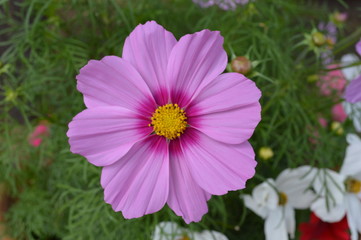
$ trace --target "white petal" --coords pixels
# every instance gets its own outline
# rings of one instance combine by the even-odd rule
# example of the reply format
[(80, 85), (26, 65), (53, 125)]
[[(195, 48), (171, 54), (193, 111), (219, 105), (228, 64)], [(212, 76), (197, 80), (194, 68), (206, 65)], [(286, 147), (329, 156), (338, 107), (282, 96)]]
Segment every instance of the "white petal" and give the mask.
[(160, 222), (155, 228), (155, 229), (152, 240), (171, 240), (179, 238), (182, 238), (184, 232), (183, 228), (179, 227), (176, 223), (170, 222)]
[(325, 198), (327, 198), (327, 202), (331, 204), (335, 205), (343, 203), (344, 199), (345, 189), (344, 183), (345, 177), (339, 174), (332, 170), (326, 169), (319, 169), (319, 170), (313, 183), (313, 187), (316, 193), (317, 194)]
[(348, 115), (348, 119), (349, 117), (353, 122), (355, 128), (357, 132), (361, 132), (361, 102), (358, 102), (354, 104), (344, 101), (342, 104), (346, 114)]
[(294, 238), (295, 232), (296, 221), (295, 220), (295, 212), (293, 208), (289, 205), (288, 204), (284, 207), (285, 211), (285, 219), (287, 232), (288, 232), (291, 238)]
[(358, 240), (358, 232), (356, 227), (351, 216), (347, 213), (346, 215), (350, 233), (351, 235), (351, 240)]
[(275, 209), (278, 205), (279, 200), (278, 198), (278, 194), (275, 189), (275, 184), (273, 179), (267, 179), (267, 181), (255, 187), (252, 193), (252, 196), (256, 203), (259, 207), (265, 207), (269, 209)]
[(349, 225), (354, 225), (356, 230), (361, 233), (361, 202), (355, 194), (347, 194), (345, 198), (347, 215), (348, 217), (348, 221)]
[(309, 208), (312, 202), (316, 199), (316, 195), (310, 189), (312, 182), (314, 179), (317, 172), (315, 169), (310, 166), (303, 166), (293, 169), (286, 169), (277, 177), (276, 182), (276, 186), (279, 191), (283, 192), (287, 195), (288, 203), (295, 208), (300, 209), (304, 209)]
[(345, 215), (346, 214), (346, 210), (344, 204), (345, 203), (336, 204), (330, 203), (332, 202), (327, 202), (327, 198), (322, 197), (318, 199), (311, 205), (311, 209), (322, 221), (327, 222), (337, 222), (341, 220)]
[(200, 233), (195, 233), (193, 238), (191, 239), (198, 240), (228, 240), (228, 238), (226, 236), (219, 232), (215, 231), (210, 231), (206, 230)]
[(347, 176), (351, 176), (358, 179), (359, 180), (361, 180), (361, 139), (355, 134), (348, 134), (347, 137), (347, 141), (350, 145), (347, 147), (344, 161), (340, 171), (341, 174)]
[(254, 199), (249, 195), (242, 195), (244, 196), (240, 196), (243, 198), (245, 206), (250, 209), (259, 216), (264, 219), (268, 214), (269, 210), (267, 207), (258, 205)]
[(266, 218), (265, 223), (265, 227), (264, 229), (266, 237), (266, 240), (288, 240), (287, 230), (286, 228), (285, 217), (282, 211), (283, 209), (279, 207), (270, 212), (269, 216)]
[[(343, 74), (348, 81), (351, 81), (357, 77), (361, 74), (361, 66), (352, 66), (354, 67), (343, 68), (342, 71)], [(360, 60), (359, 59), (355, 54), (347, 54), (341, 57), (341, 65), (344, 66), (350, 65)]]

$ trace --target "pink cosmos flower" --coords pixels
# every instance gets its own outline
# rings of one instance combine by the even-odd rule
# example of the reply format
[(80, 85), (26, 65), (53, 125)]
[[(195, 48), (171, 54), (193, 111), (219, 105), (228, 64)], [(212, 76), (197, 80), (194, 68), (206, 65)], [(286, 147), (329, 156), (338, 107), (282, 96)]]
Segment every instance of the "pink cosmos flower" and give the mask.
[(332, 108), (332, 117), (334, 121), (343, 122), (347, 119), (347, 114), (346, 114), (342, 105), (342, 103), (339, 103), (335, 105)]
[[(320, 80), (317, 84), (320, 88), (321, 94), (328, 96), (332, 94), (332, 93), (336, 93), (337, 96), (342, 96), (346, 83), (347, 82), (341, 70), (332, 70), (334, 71), (329, 71), (326, 75), (322, 76)], [(329, 65), (328, 68), (330, 69), (339, 67), (339, 66), (335, 64), (336, 65)]]
[(261, 118), (259, 99), (261, 94), (255, 83), (238, 73), (223, 73), (227, 64), (227, 55), (223, 47), (223, 39), (219, 32), (206, 30), (183, 36), (178, 42), (173, 35), (155, 22), (151, 21), (136, 27), (124, 43), (122, 58), (114, 56), (106, 56), (101, 61), (92, 60), (80, 70), (77, 80), (77, 88), (84, 96), (84, 101), (87, 109), (78, 114), (70, 123), (67, 134), (72, 152), (85, 156), (90, 163), (102, 167), (101, 184), (104, 189), (104, 199), (117, 211), (122, 211), (124, 218), (134, 218), (159, 211), (167, 203), (176, 214), (183, 217), (186, 222), (199, 221), (208, 210), (207, 201), (212, 195), (222, 195), (230, 191), (244, 188), (246, 181), (255, 174), (255, 156), (252, 146), (247, 142)]
[(40, 124), (36, 126), (34, 130), (30, 135), (28, 140), (30, 145), (34, 146), (35, 147), (39, 147), (43, 140), (43, 137), (48, 136), (50, 131), (49, 132), (49, 128), (46, 123), (40, 123)]

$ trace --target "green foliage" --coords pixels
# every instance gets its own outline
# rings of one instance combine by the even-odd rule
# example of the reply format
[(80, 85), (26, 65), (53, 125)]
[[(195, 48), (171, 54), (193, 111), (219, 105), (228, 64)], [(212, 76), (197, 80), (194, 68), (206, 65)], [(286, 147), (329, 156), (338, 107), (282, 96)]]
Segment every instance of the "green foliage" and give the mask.
[[(203, 29), (219, 30), (225, 39), (225, 47), (229, 55), (246, 55), (255, 65), (249, 76), (263, 92), (261, 103), (263, 107), (262, 120), (251, 141), (256, 152), (262, 146), (270, 146), (276, 154), (270, 161), (259, 160), (256, 178), (249, 181), (247, 191), (264, 178), (275, 177), (281, 170), (307, 164), (331, 168), (338, 167), (342, 162), (346, 145), (344, 135), (338, 136), (328, 129), (320, 128), (317, 118), (322, 115), (331, 120), (330, 109), (334, 103), (332, 98), (321, 98), (316, 85), (307, 81), (308, 76), (321, 72), (322, 66), (317, 56), (301, 43), (305, 33), (310, 33), (317, 24), (328, 19), (327, 9), (302, 0), (258, 0), (232, 11), (225, 12), (215, 7), (203, 10), (189, 0), (133, 0), (28, 0), (20, 1), (0, 0), (0, 46), (5, 49), (0, 58), (0, 78), (1, 84), (0, 119), (0, 180), (6, 184), (15, 202), (7, 213), (8, 232), (17, 239), (149, 239), (156, 224), (161, 221), (173, 221), (184, 224), (167, 206), (158, 213), (131, 220), (124, 220), (121, 213), (116, 213), (103, 200), (103, 191), (99, 183), (101, 170), (88, 163), (85, 159), (70, 152), (66, 137), (67, 125), (75, 115), (84, 108), (81, 94), (76, 89), (75, 75), (91, 59), (99, 59), (107, 55), (121, 55), (123, 42), (135, 26), (148, 20), (155, 20), (173, 33), (177, 37)], [(237, 191), (221, 197), (213, 196), (209, 203), (209, 212), (200, 223), (192, 223), (188, 227), (194, 230), (212, 229), (223, 232), (231, 239), (263, 239), (263, 223), (259, 218), (245, 209)], [(37, 149), (28, 144), (27, 137), (41, 119), (50, 122), (51, 133)], [(317, 129), (319, 136), (317, 147), (308, 140), (315, 134), (309, 129)], [(344, 125), (346, 132), (351, 131), (353, 125), (348, 122)], [(344, 45), (338, 45), (335, 49), (342, 49)]]

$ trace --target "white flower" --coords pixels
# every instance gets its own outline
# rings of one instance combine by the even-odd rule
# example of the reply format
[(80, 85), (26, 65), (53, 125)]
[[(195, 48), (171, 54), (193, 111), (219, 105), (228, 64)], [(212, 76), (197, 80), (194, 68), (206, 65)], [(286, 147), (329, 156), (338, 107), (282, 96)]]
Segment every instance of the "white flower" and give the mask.
[[(356, 131), (361, 132), (361, 102), (358, 102), (354, 104), (344, 101), (342, 104), (345, 111), (345, 112), (348, 116), (353, 122)], [(349, 82), (355, 79), (359, 76), (361, 75), (361, 65), (345, 68), (342, 69), (342, 72), (345, 77)], [(341, 59), (341, 66), (345, 67), (346, 66), (353, 64), (361, 60), (354, 54), (345, 54)]]
[(322, 169), (316, 177), (313, 186), (319, 197), (311, 206), (311, 210), (321, 219), (326, 222), (339, 222), (346, 214), (351, 234), (351, 240), (358, 240), (358, 232), (361, 233), (361, 140), (356, 134), (347, 134), (347, 141), (349, 145), (346, 150), (346, 154), (343, 164), (339, 173), (326, 169)]
[(295, 213), (294, 209), (304, 209), (309, 207), (316, 196), (314, 194), (309, 188), (314, 177), (315, 170), (309, 166), (304, 166), (294, 169), (286, 169), (279, 175), (275, 181), (270, 179), (254, 188), (252, 195), (242, 195), (245, 205), (265, 220), (265, 230), (266, 240), (288, 240), (288, 233), (292, 239), (294, 238), (295, 228)]
[(353, 134), (347, 134), (347, 141), (349, 145), (346, 150), (345, 158), (342, 166), (340, 172), (346, 179), (346, 186), (345, 205), (347, 216), (347, 218), (353, 240), (357, 240), (357, 232), (361, 233), (361, 139), (357, 135)]
[(199, 232), (191, 232), (190, 230), (180, 227), (175, 223), (171, 222), (160, 222), (155, 228), (152, 239), (155, 240), (228, 240), (228, 238), (224, 235), (223, 234), (216, 231), (210, 231), (206, 230), (198, 233)]

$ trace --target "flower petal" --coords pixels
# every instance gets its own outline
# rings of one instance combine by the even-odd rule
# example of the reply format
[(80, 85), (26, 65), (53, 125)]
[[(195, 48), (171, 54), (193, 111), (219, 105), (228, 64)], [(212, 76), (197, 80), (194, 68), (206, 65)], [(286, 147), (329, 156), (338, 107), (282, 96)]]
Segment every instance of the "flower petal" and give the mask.
[(344, 101), (342, 104), (345, 111), (348, 116), (353, 122), (355, 128), (357, 132), (361, 132), (361, 102), (358, 102), (354, 104)]
[(331, 201), (324, 197), (322, 197), (317, 199), (317, 200), (313, 202), (310, 209), (321, 219), (325, 222), (329, 222), (333, 223), (334, 222), (338, 222), (345, 216), (346, 212), (344, 204), (344, 202), (337, 204)]
[(186, 133), (181, 136), (180, 140), (184, 159), (182, 159), (187, 165), (194, 179), (198, 184), (198, 185), (211, 194), (220, 195), (224, 194), (231, 190), (238, 190), (244, 188), (247, 180), (255, 175), (255, 170), (256, 162), (254, 159), (255, 154), (251, 145), (247, 142), (235, 145), (221, 143), (210, 138), (197, 130), (189, 128)]
[(190, 100), (206, 85), (224, 71), (227, 64), (227, 55), (223, 47), (223, 38), (218, 31), (203, 30), (203, 31), (183, 36), (174, 47), (170, 55), (167, 70), (167, 78), (169, 81), (169, 86), (171, 97), (171, 102), (176, 103), (182, 107), (184, 107), (189, 104)]
[(183, 156), (179, 140), (174, 140), (170, 142), (170, 182), (169, 197), (167, 201), (169, 206), (178, 216), (182, 216), (187, 224), (193, 221), (196, 222), (200, 221), (203, 215), (208, 212), (207, 200), (210, 198), (210, 194), (200, 188), (191, 175), (190, 170), (185, 161)]
[(346, 206), (347, 218), (348, 224), (349, 224), (352, 236), (352, 239), (357, 239), (358, 234), (357, 232), (361, 233), (361, 216), (360, 218), (361, 210), (361, 202), (356, 195), (352, 194), (347, 194), (345, 198)]
[(277, 191), (276, 193), (276, 188), (275, 183), (273, 179), (267, 179), (266, 181), (258, 185), (254, 188), (252, 192), (252, 196), (255, 202), (258, 206), (259, 208), (263, 208), (264, 207), (271, 210), (276, 208), (277, 206), (278, 208), (279, 198)]
[(121, 58), (114, 56), (107, 56), (100, 60), (101, 61), (93, 60), (89, 61), (80, 71), (76, 78), (77, 80), (77, 89), (83, 93), (85, 105), (89, 108), (92, 108), (102, 106), (119, 106), (134, 110), (138, 110), (145, 115), (148, 115), (154, 111), (156, 105), (148, 87), (140, 75), (131, 64)]
[(219, 232), (215, 231), (214, 231), (205, 230), (200, 233), (195, 233), (193, 238), (191, 239), (198, 240), (228, 240), (228, 238), (223, 234)]
[(343, 164), (341, 168), (340, 173), (345, 176), (351, 176), (356, 178), (361, 181), (361, 139), (355, 134), (348, 134), (347, 137), (347, 141), (349, 145), (346, 150), (345, 158)]
[(266, 219), (264, 228), (266, 240), (288, 240), (287, 230), (286, 227), (285, 218), (283, 215), (282, 209), (283, 208), (279, 207), (270, 212), (269, 216)]
[(361, 40), (360, 41), (359, 40), (355, 46), (356, 50), (356, 51), (361, 57)]
[(295, 233), (296, 222), (295, 217), (295, 211), (291, 206), (287, 204), (284, 208), (284, 212), (285, 216), (284, 215), (286, 226), (286, 228), (288, 233), (293, 240)]
[[(343, 74), (348, 81), (351, 81), (361, 74), (361, 66), (353, 66), (351, 67), (343, 68), (342, 71)], [(343, 67), (351, 65), (359, 61), (359, 58), (354, 54), (345, 54), (347, 55), (343, 55), (341, 59), (341, 64)]]
[(140, 116), (136, 113), (125, 108), (113, 106), (104, 106), (85, 110), (76, 115), (69, 124), (69, 128), (67, 135), (69, 138), (70, 150), (74, 153), (79, 154), (87, 158), (89, 162), (97, 166), (106, 166), (111, 164), (123, 157), (136, 142), (144, 138), (152, 132), (151, 128), (147, 126), (149, 121)]
[(167, 142), (161, 137), (154, 135), (142, 141), (135, 144), (129, 152), (119, 161), (103, 168), (101, 178), (101, 184), (104, 189), (104, 199), (107, 203), (111, 204), (114, 211), (122, 211), (124, 218), (136, 218), (141, 216), (159, 211), (164, 205), (168, 197), (169, 187), (169, 160)]
[(335, 205), (343, 203), (344, 199), (345, 186), (344, 184), (345, 176), (340, 175), (340, 174), (335, 172), (335, 171), (327, 169), (319, 169), (319, 170), (313, 182), (313, 187), (317, 195), (321, 196), (326, 198), (328, 202), (327, 206)]
[(255, 83), (242, 75), (237, 73), (227, 73), (219, 76), (209, 84), (193, 99), (191, 105), (186, 109), (189, 124), (193, 127), (201, 131), (211, 137), (219, 141), (232, 144), (241, 143), (249, 139), (252, 135), (261, 118), (261, 107), (258, 101), (261, 96), (260, 90), (256, 87)]
[(182, 239), (184, 231), (184, 229), (180, 227), (175, 223), (171, 222), (160, 222), (155, 228), (154, 234), (153, 235), (152, 240), (165, 240)]
[(159, 25), (153, 20), (142, 25), (138, 25), (127, 38), (124, 44), (122, 57), (134, 66), (148, 85), (158, 105), (163, 105), (168, 103), (168, 95), (166, 85), (166, 73), (169, 56), (172, 49), (177, 42), (173, 34), (169, 32)]
[(286, 169), (277, 177), (276, 182), (276, 186), (279, 191), (283, 192), (287, 195), (288, 203), (293, 207), (299, 209), (304, 209), (309, 208), (312, 202), (316, 199), (316, 195), (310, 189), (312, 182), (315, 178), (316, 170), (309, 166), (303, 166), (293, 169)]
[(242, 196), (244, 201), (245, 206), (251, 210), (263, 219), (265, 219), (269, 212), (269, 209), (264, 206), (259, 206), (256, 202), (254, 198), (251, 197), (253, 196), (248, 195), (244, 195)]
[(345, 93), (345, 98), (347, 102), (353, 103), (360, 102), (361, 100), (361, 74), (360, 76), (353, 80), (347, 87)]

